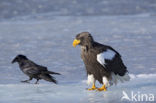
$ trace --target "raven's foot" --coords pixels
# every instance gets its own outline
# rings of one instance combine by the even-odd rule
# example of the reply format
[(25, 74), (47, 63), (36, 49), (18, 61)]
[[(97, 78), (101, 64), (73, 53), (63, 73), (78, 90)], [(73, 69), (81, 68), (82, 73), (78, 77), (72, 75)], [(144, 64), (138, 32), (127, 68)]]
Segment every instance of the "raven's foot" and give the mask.
[(29, 83), (30, 80), (23, 80), (25, 81), (20, 81), (24, 83)]

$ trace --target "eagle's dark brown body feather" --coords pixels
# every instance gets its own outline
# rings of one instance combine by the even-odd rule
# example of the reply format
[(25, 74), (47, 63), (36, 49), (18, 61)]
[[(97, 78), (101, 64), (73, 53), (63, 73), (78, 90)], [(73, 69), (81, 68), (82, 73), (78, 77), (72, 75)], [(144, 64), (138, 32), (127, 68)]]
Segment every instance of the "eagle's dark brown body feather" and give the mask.
[(102, 45), (98, 43), (94, 42), (92, 47), (87, 49), (85, 48), (87, 47), (81, 47), (81, 56), (84, 62), (86, 68), (87, 74), (93, 74), (95, 79), (99, 81), (101, 83), (103, 83), (102, 78), (104, 76), (105, 76), (110, 79), (111, 79), (111, 72), (115, 72), (113, 73), (118, 74), (121, 76), (123, 76), (127, 71), (125, 65), (123, 64), (121, 59), (119, 53), (118, 53), (114, 50), (117, 53), (114, 59), (112, 60), (114, 61), (109, 61), (108, 59), (107, 63), (108, 61), (108, 65), (106, 65), (106, 68), (100, 64), (97, 60), (97, 54), (98, 54), (107, 50), (107, 49), (111, 49), (113, 50), (111, 47)]
[[(115, 50), (111, 47), (106, 45), (103, 45), (94, 41), (91, 35), (87, 32), (82, 32), (84, 33), (81, 33), (76, 36), (76, 40), (80, 40), (81, 52), (81, 58), (83, 59), (86, 69), (88, 75), (92, 75), (91, 74), (94, 76), (95, 80), (97, 80), (101, 83), (103, 83), (103, 78), (104, 76), (109, 80), (113, 79), (112, 78), (112, 73), (113, 73), (122, 77), (123, 76), (127, 73), (127, 69), (125, 65), (123, 63), (120, 54)], [(99, 62), (97, 59), (97, 55), (101, 53), (101, 54), (107, 52), (107, 50), (109, 50), (114, 53), (114, 55), (112, 59), (110, 60), (106, 58), (105, 61), (105, 65), (100, 63)]]

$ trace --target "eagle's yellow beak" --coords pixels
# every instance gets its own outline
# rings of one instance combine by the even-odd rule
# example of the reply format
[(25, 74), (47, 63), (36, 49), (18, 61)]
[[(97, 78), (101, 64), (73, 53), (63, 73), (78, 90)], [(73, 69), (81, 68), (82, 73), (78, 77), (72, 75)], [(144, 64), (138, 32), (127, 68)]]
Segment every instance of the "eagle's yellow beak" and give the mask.
[(80, 40), (75, 39), (73, 42), (73, 47), (76, 47), (76, 44), (77, 46), (80, 42)]

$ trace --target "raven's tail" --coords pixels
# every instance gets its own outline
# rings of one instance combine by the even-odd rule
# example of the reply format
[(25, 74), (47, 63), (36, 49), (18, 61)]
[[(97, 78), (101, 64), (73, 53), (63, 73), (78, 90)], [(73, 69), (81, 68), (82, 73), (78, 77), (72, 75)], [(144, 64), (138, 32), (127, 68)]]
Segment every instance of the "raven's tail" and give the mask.
[(53, 74), (60, 75), (62, 74), (50, 71), (45, 71), (47, 72), (43, 72), (47, 74)]
[(57, 84), (57, 82), (54, 77), (48, 74), (42, 73), (40, 76), (40, 78), (50, 82), (52, 82), (56, 84)]

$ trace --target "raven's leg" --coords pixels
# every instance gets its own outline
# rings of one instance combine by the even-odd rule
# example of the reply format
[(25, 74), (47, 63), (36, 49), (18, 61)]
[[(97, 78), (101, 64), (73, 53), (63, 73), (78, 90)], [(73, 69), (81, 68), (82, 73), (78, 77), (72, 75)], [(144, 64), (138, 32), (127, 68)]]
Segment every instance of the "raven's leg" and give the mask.
[(34, 83), (37, 84), (38, 84), (39, 79), (36, 79), (38, 80)]
[(30, 77), (28, 78), (30, 79), (26, 80), (20, 82), (25, 82), (30, 83), (28, 82), (34, 78)]

